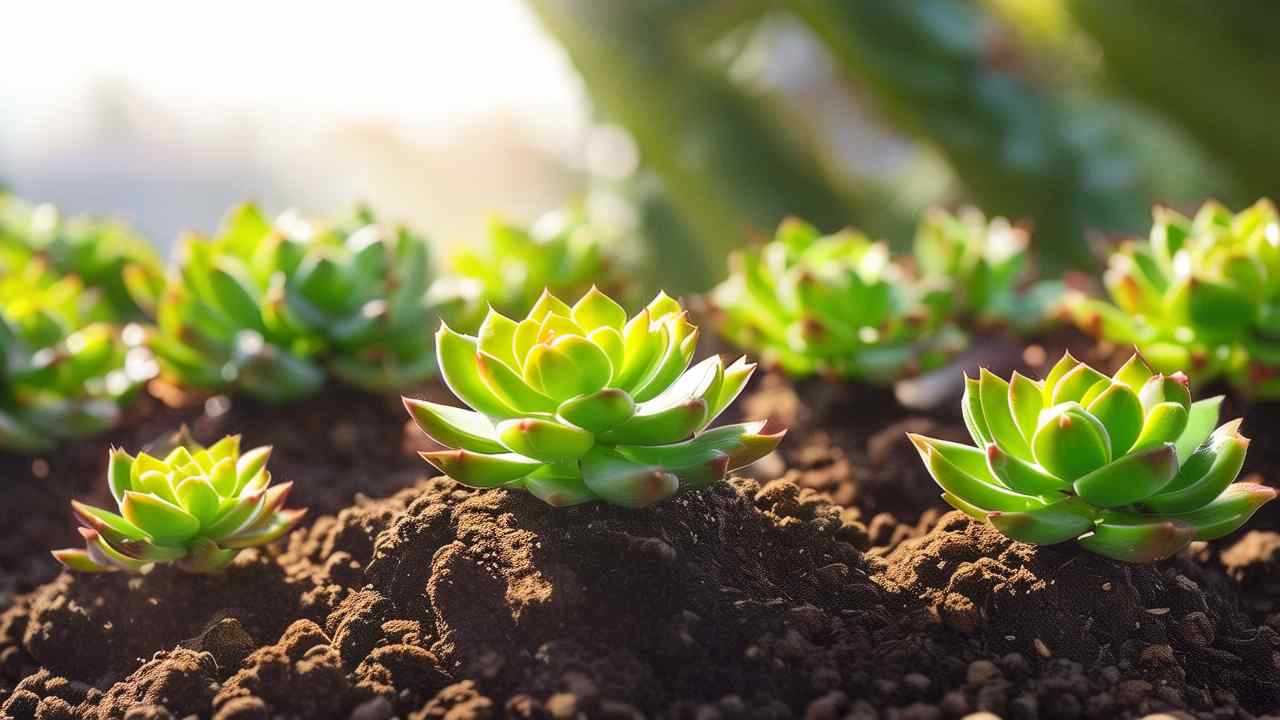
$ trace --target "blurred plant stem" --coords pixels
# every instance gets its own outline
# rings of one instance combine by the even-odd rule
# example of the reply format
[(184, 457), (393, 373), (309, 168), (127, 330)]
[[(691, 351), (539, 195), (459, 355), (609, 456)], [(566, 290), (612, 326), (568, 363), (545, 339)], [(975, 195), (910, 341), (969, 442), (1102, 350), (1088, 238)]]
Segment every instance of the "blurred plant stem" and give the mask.
[(741, 8), (725, 16), (716, 10), (733, 5), (699, 2), (599, 2), (595, 0), (529, 0), (544, 26), (561, 42), (585, 81), (602, 116), (627, 128), (637, 144), (643, 162), (661, 177), (665, 196), (700, 242), (661, 246), (660, 268), (675, 285), (706, 289), (725, 273), (723, 258), (753, 232), (764, 233), (787, 215), (800, 215), (827, 229), (862, 223), (872, 231), (883, 228), (885, 210), (873, 192), (866, 196), (835, 186), (818, 160), (791, 139), (760, 101), (732, 82), (723, 68), (716, 67), (691, 47), (706, 38), (693, 28), (715, 27), (742, 20)]
[(1241, 180), (1246, 194), (1233, 200), (1248, 203), (1259, 196), (1280, 196), (1280, 135), (1276, 131), (1276, 77), (1280, 70), (1280, 45), (1276, 44), (1275, 29), (1280, 21), (1280, 4), (1250, 0), (1163, 0), (1159, 2), (1115, 2), (1111, 0), (1070, 0), (1069, 6), (1077, 22), (1102, 49), (1104, 73), (1120, 87), (1182, 127), (1231, 168)]
[(1092, 263), (1084, 238), (1090, 229), (1135, 230), (1145, 221), (1151, 199), (1131, 191), (1142, 165), (1092, 113), (1048, 94), (1023, 77), (1015, 57), (1004, 54), (978, 6), (953, 0), (914, 0), (910, 2), (881, 2), (877, 0), (787, 0), (786, 4), (818, 34), (850, 77), (873, 92), (887, 114), (905, 129), (939, 148), (975, 202), (991, 213), (1033, 219), (1042, 264), (1049, 269)]

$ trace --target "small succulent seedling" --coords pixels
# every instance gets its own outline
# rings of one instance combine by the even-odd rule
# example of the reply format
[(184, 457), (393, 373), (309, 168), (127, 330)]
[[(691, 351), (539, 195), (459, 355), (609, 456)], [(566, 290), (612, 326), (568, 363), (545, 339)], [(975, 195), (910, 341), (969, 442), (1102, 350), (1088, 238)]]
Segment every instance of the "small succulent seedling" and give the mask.
[(887, 247), (851, 230), (823, 237), (814, 227), (794, 218), (781, 223), (774, 240), (761, 248), (741, 251), (733, 255), (731, 275), (710, 295), (723, 333), (730, 342), (759, 354), (764, 362), (777, 365), (789, 374), (799, 376), (816, 374), (883, 382), (935, 368), (966, 343), (962, 335), (945, 321), (950, 313), (950, 293), (943, 288), (933, 288), (914, 282), (890, 260)]
[(1076, 322), (1088, 332), (1114, 343), (1135, 345), (1156, 369), (1165, 373), (1188, 367), (1200, 383), (1224, 376), (1246, 394), (1280, 398), (1280, 222), (1273, 204), (1264, 200), (1235, 215), (1218, 203), (1206, 203), (1191, 220), (1167, 208), (1156, 208), (1150, 238), (1144, 243), (1130, 240), (1110, 256), (1103, 280), (1112, 302), (1076, 293), (1066, 303)]
[(161, 261), (151, 244), (120, 221), (87, 217), (65, 217), (51, 204), (32, 205), (0, 191), (0, 247), (19, 248), (34, 254), (58, 274), (78, 276), (86, 288), (101, 291), (103, 301), (120, 320), (142, 319), (142, 313), (131, 297), (122, 278), (124, 268), (130, 266), (153, 279), (162, 275)]
[(288, 213), (272, 224), (251, 204), (235, 209), (216, 238), (187, 237), (165, 285), (155, 289), (141, 277), (131, 276), (131, 289), (154, 306), (157, 326), (148, 340), (167, 377), (183, 385), (209, 390), (237, 389), (273, 402), (294, 399), (319, 390), (328, 372), (353, 385), (377, 391), (402, 387), (432, 374), (435, 367), (430, 337), (419, 330), (434, 317), (427, 301), (429, 260), (425, 240), (402, 228), (390, 229), (376, 224), (366, 210), (337, 225), (321, 227)]
[(597, 284), (616, 297), (627, 283), (621, 278), (614, 254), (608, 246), (600, 228), (585, 219), (580, 212), (558, 211), (545, 215), (527, 228), (496, 218), (489, 222), (486, 239), (481, 243), (461, 246), (450, 255), (449, 262), (453, 275), (437, 287), (436, 292), (445, 294), (454, 306), (451, 323), (467, 331), (474, 330), (483, 319), (487, 309), (492, 308), (509, 316), (519, 316), (528, 312), (544, 290), (563, 297), (578, 297)]
[(113, 323), (113, 308), (103, 300), (101, 291), (85, 290), (78, 276), (57, 276), (48, 271), (46, 261), (21, 248), (0, 248), (0, 449), (28, 453), (51, 450), (61, 440), (95, 433), (113, 426), (136, 387), (150, 376), (151, 363), (128, 348), (121, 328)]
[(910, 436), (948, 503), (1015, 540), (1044, 545), (1074, 540), (1092, 552), (1121, 561), (1143, 563), (1170, 557), (1194, 540), (1215, 540), (1241, 527), (1261, 505), (1275, 498), (1277, 491), (1256, 483), (1233, 483), (1242, 467), (1249, 440), (1238, 433), (1239, 420), (1217, 426), (1221, 396), (1192, 402), (1186, 376), (1157, 374), (1136, 354), (1111, 378), (1066, 354), (1040, 382), (1015, 373), (1009, 383), (984, 369), (977, 380), (967, 378), (961, 413), (977, 447), (918, 436)]
[(522, 488), (555, 507), (600, 500), (627, 507), (644, 507), (683, 490), (703, 488), (724, 478), (727, 471), (747, 465), (774, 450), (784, 433), (767, 430), (762, 421), (706, 428), (738, 396), (755, 368), (742, 358), (727, 367), (714, 355), (689, 368), (699, 334), (677, 302), (662, 293), (632, 319), (613, 299), (593, 288), (572, 306), (545, 292), (524, 319), (517, 321), (491, 310), (475, 338), (442, 326), (435, 339), (442, 373), (447, 385), (471, 410), (406, 398), (406, 407), (423, 430), (448, 450), (422, 453), (425, 460), (456, 480), (468, 486)]
[(173, 564), (189, 572), (205, 573), (218, 572), (230, 564), (242, 549), (268, 544), (290, 531), (305, 514), (305, 509), (283, 509), (292, 482), (273, 486), (266, 465), (271, 449), (263, 446), (240, 454), (240, 437), (233, 434), (205, 449), (187, 441), (160, 459), (141, 451), (135, 458), (120, 448), (109, 451), (108, 482), (120, 514), (74, 501), (72, 507), (87, 547), (53, 551), (54, 557), (70, 570), (92, 572), (122, 571), (141, 572), (154, 563)]
[(922, 278), (936, 285), (950, 288), (954, 294), (955, 311), (983, 325), (1001, 325), (1025, 332), (1040, 329), (1052, 318), (1063, 289), (1059, 281), (1041, 281), (1024, 288), (1023, 279), (1028, 270), (1028, 232), (1001, 217), (988, 219), (976, 208), (966, 208), (955, 215), (939, 208), (930, 210), (918, 229), (914, 247), (914, 258)]

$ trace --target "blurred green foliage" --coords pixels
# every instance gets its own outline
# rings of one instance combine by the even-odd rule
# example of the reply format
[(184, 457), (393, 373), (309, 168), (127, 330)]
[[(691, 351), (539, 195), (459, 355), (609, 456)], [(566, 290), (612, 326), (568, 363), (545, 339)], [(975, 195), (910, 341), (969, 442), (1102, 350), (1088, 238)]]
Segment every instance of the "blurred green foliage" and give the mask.
[(88, 288), (99, 288), (112, 310), (121, 319), (140, 319), (141, 311), (131, 298), (122, 278), (124, 268), (131, 264), (153, 274), (160, 274), (161, 260), (150, 243), (126, 225), (115, 220), (86, 217), (65, 217), (51, 204), (31, 204), (0, 190), (0, 250), (28, 252), (37, 255), (57, 274), (77, 276)]
[[(724, 255), (750, 237), (762, 237), (786, 215), (804, 216), (826, 231), (855, 224), (901, 248), (909, 242), (912, 223), (903, 220), (928, 204), (968, 204), (1033, 225), (1040, 265), (1051, 272), (1098, 264), (1088, 240), (1101, 235), (1141, 231), (1154, 202), (1190, 207), (1209, 193), (1232, 203), (1280, 192), (1272, 172), (1280, 145), (1270, 127), (1270, 76), (1280, 53), (1265, 31), (1280, 9), (1249, 0), (1112, 3), (1105, 0), (712, 0), (609, 2), (590, 0), (527, 0), (550, 32), (562, 43), (586, 84), (602, 120), (623, 126), (634, 139), (643, 167), (653, 174), (641, 196), (649, 207), (672, 211), (639, 221), (650, 236), (671, 232), (675, 219), (696, 242), (675, 247), (669, 264), (704, 271), (703, 288), (724, 275)], [(945, 177), (932, 197), (922, 197), (919, 163), (903, 163), (893, 172), (848, 167), (848, 136), (818, 137), (820, 124), (795, 121), (838, 111), (837, 93), (849, 96), (891, 135), (900, 135)], [(807, 88), (798, 101), (760, 81), (759, 74), (789, 74), (792, 86), (814, 81), (813, 61), (781, 51), (761, 67), (745, 61), (751, 47), (780, 23), (808, 37), (828, 58), (839, 81)]]

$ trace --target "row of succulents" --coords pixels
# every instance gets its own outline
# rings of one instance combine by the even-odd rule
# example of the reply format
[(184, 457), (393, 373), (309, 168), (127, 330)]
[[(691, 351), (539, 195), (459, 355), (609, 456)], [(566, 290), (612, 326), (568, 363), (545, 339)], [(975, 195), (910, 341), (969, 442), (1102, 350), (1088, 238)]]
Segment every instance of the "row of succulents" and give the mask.
[[(467, 293), (429, 283), (428, 246), (405, 228), (381, 227), (366, 209), (334, 224), (318, 225), (289, 212), (273, 222), (248, 205), (235, 210), (216, 238), (188, 237), (167, 275), (139, 261), (122, 268), (130, 301), (156, 321), (138, 332), (107, 332), (107, 340), (139, 334), (166, 377), (200, 390), (241, 390), (273, 401), (314, 393), (331, 377), (379, 392), (404, 387), (438, 371), (467, 409), (409, 399), (405, 405), (422, 429), (446, 450), (423, 454), (426, 461), (467, 486), (521, 489), (556, 507), (596, 501), (637, 508), (713, 483), (774, 450), (783, 433), (755, 421), (707, 429), (743, 389), (755, 367), (742, 358), (726, 366), (717, 354), (692, 365), (699, 332), (678, 302), (662, 293), (635, 315), (594, 286), (571, 306), (544, 289), (519, 321), (490, 305), (472, 336), (447, 324), (469, 321)], [(1220, 397), (1192, 404), (1187, 376), (1162, 370), (1177, 354), (1154, 352), (1156, 369), (1138, 355), (1111, 378), (1066, 356), (1041, 383), (1016, 375), (1009, 383), (987, 372), (968, 382), (961, 409), (977, 447), (912, 437), (949, 503), (1020, 540), (1047, 544), (1071, 540), (1108, 557), (1140, 563), (1169, 556), (1195, 539), (1215, 539), (1241, 526), (1275, 491), (1237, 482), (1247, 443), (1234, 422), (1216, 429)], [(1101, 301), (1024, 281), (1027, 236), (1003, 220), (938, 212), (923, 223), (912, 258), (892, 258), (886, 247), (850, 230), (827, 236), (799, 221), (786, 221), (770, 244), (737, 254), (731, 275), (711, 296), (724, 335), (788, 372), (882, 381), (939, 365), (966, 340), (963, 328), (995, 323), (1027, 330), (1044, 324), (1061, 295), (1086, 327), (1099, 325), (1079, 308), (1107, 308)], [(56, 553), (72, 568), (140, 570), (155, 562), (174, 562), (197, 572), (223, 568), (241, 548), (270, 541), (294, 526), (302, 514), (282, 508), (288, 484), (274, 488), (256, 460), (268, 451), (240, 455), (234, 437), (205, 450), (187, 442), (162, 458), (113, 451), (109, 481), (121, 514), (77, 506), (87, 549)], [(1239, 337), (1257, 323), (1236, 320), (1237, 333), (1194, 327), (1218, 314), (1265, 308), (1266, 274), (1277, 230), (1271, 206), (1260, 205), (1236, 217), (1210, 205), (1192, 222), (1158, 222), (1149, 264), (1127, 245), (1106, 280), (1118, 302), (1132, 300), (1133, 268), (1172, 267), (1167, 302), (1125, 307), (1132, 328), (1155, 326), (1157, 310), (1172, 330), (1121, 339), (1147, 348), (1196, 340), (1214, 357), (1220, 344), (1235, 340), (1232, 352), (1252, 351)], [(88, 393), (99, 385), (118, 400), (138, 382), (88, 361), (118, 355), (95, 349), (83, 363), (71, 362), (95, 340), (81, 317), (122, 312), (83, 301), (77, 275), (48, 280), (44, 256), (28, 247), (14, 250), (12, 308), (37, 302), (39, 313), (8, 310), (29, 339), (31, 370), (12, 361), (10, 405), (50, 392)], [(570, 284), (579, 282), (578, 263), (597, 263), (564, 226), (537, 241), (559, 260), (538, 270)], [(498, 225), (495, 251), (505, 260), (519, 231)], [(491, 281), (510, 307), (523, 302), (508, 283)], [(1191, 366), (1232, 377), (1227, 367), (1186, 356)], [(42, 415), (30, 414), (29, 425), (40, 438)], [(37, 393), (17, 385), (34, 377)], [(434, 339), (425, 329), (444, 318)]]
[[(742, 390), (755, 368), (742, 357), (726, 367), (716, 354), (690, 367), (699, 333), (677, 302), (661, 294), (635, 316), (594, 288), (571, 306), (547, 292), (519, 322), (491, 310), (474, 337), (442, 326), (437, 338), (444, 380), (466, 408), (405, 397), (405, 407), (423, 431), (446, 449), (421, 454), (426, 461), (465, 486), (526, 491), (555, 508), (599, 501), (630, 508), (644, 508), (681, 492), (702, 489), (775, 450), (785, 432), (755, 421), (708, 428)], [(1040, 382), (1016, 373), (1007, 381), (984, 370), (978, 379), (968, 379), (960, 409), (975, 446), (910, 435), (947, 503), (1017, 541), (1046, 545), (1074, 541), (1088, 550), (1119, 561), (1141, 563), (1168, 558), (1196, 540), (1215, 540), (1238, 529), (1278, 491), (1256, 483), (1236, 482), (1249, 444), (1236, 421), (1218, 425), (1221, 396), (1193, 402), (1187, 376), (1158, 374), (1137, 354), (1109, 377), (1066, 354)], [(164, 457), (111, 450), (107, 482), (119, 513), (72, 502), (86, 547), (55, 550), (54, 557), (70, 570), (143, 572), (159, 562), (202, 573), (221, 571), (245, 548), (271, 543), (295, 527), (306, 511), (284, 508), (291, 484), (272, 485), (265, 446), (241, 455), (238, 436), (229, 436), (204, 449), (184, 435)]]
[(462, 329), (475, 330), (488, 307), (524, 313), (544, 288), (579, 294), (596, 278), (626, 277), (606, 246), (579, 214), (555, 213), (525, 229), (495, 220), (484, 243), (460, 249), (449, 260), (454, 272), (435, 274), (428, 240), (406, 227), (384, 225), (365, 207), (333, 222), (318, 222), (289, 211), (272, 221), (253, 205), (234, 207), (213, 237), (190, 234), (181, 239), (175, 260), (167, 268), (149, 244), (118, 222), (85, 218), (63, 219), (51, 205), (34, 206), (0, 194), (0, 449), (26, 453), (48, 451), (64, 440), (111, 428), (141, 384), (157, 377), (168, 384), (196, 392), (245, 394), (270, 402), (290, 401), (315, 393), (331, 379), (377, 393), (407, 388), (436, 374), (436, 359), (430, 330), (443, 318)]
[(793, 376), (823, 375), (883, 384), (940, 367), (968, 344), (971, 330), (1000, 325), (1024, 335), (1041, 331), (1061, 319), (1069, 319), (1086, 332), (1117, 347), (1135, 346), (1160, 373), (1192, 372), (1199, 383), (1226, 382), (1245, 397), (1280, 399), (1280, 217), (1271, 201), (1262, 200), (1238, 213), (1209, 201), (1191, 218), (1158, 206), (1148, 240), (1128, 239), (1111, 251), (1101, 281), (1105, 293), (1074, 289), (1052, 280), (1035, 281), (1028, 262), (1028, 233), (1000, 218), (988, 220), (974, 209), (955, 214), (931, 211), (920, 225), (911, 255), (893, 259), (885, 246), (849, 229), (829, 236), (796, 219), (783, 222), (771, 242), (734, 254), (729, 278), (710, 293), (725, 337)]
[[(187, 236), (167, 273), (147, 245), (117, 224), (60, 220), (52, 207), (31, 208), (7, 197), (0, 207), (0, 245), (16, 255), (5, 262), (20, 266), (28, 255), (54, 274), (79, 277), (116, 322), (152, 317), (141, 336), (165, 379), (179, 386), (213, 392), (242, 392), (271, 401), (292, 400), (315, 392), (331, 378), (377, 392), (407, 387), (434, 374), (437, 365), (430, 333), (418, 331), (444, 318), (459, 330), (476, 330), (490, 308), (509, 315), (527, 312), (545, 288), (572, 297), (597, 283), (630, 306), (637, 284), (582, 214), (555, 213), (526, 228), (499, 221), (491, 223), (486, 243), (461, 248), (450, 257), (451, 272), (435, 276), (426, 239), (406, 228), (385, 226), (363, 208), (333, 223), (316, 223), (289, 212), (272, 221), (250, 204), (234, 209), (215, 237)], [(707, 296), (725, 339), (794, 376), (822, 375), (883, 384), (940, 367), (969, 343), (972, 330), (1000, 326), (1032, 334), (1064, 315), (1110, 343), (1136, 346), (1161, 373), (1192, 369), (1201, 382), (1225, 378), (1250, 395), (1280, 396), (1280, 281), (1280, 231), (1274, 207), (1265, 200), (1236, 215), (1210, 202), (1192, 220), (1158, 207), (1149, 243), (1126, 242), (1112, 254), (1103, 279), (1111, 300), (1032, 278), (1026, 230), (971, 209), (954, 214), (933, 210), (921, 221), (912, 253), (894, 258), (886, 246), (850, 229), (828, 235), (796, 218), (782, 222), (771, 242), (734, 253), (728, 278)], [(19, 344), (7, 366), (22, 369), (25, 346)], [(63, 339), (80, 327), (64, 327)]]

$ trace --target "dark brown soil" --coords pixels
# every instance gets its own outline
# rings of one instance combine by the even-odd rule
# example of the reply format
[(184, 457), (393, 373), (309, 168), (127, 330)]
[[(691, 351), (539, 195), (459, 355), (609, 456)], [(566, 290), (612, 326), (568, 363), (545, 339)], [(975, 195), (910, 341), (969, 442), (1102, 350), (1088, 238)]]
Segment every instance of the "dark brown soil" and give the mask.
[[(22, 530), (0, 534), (0, 608), (14, 593), (27, 592), (56, 575), (58, 566), (47, 552), (51, 549), (80, 543), (69, 508), (71, 498), (106, 506), (110, 504), (104, 476), (109, 447), (120, 446), (133, 453), (173, 433), (184, 422), (201, 442), (213, 442), (224, 434), (241, 433), (246, 446), (274, 445), (270, 468), (277, 482), (297, 480), (290, 502), (318, 514), (336, 513), (359, 493), (381, 496), (411, 484), (425, 466), (415, 452), (417, 443), (429, 442), (419, 431), (407, 429), (408, 418), (397, 395), (383, 398), (335, 386), (313, 398), (285, 406), (266, 405), (249, 400), (202, 399), (174, 409), (147, 395), (139, 399), (119, 428), (37, 458), (0, 454), (0, 479), (4, 484), (4, 502), (0, 504), (0, 526)], [(441, 390), (432, 384), (419, 393), (440, 394)]]
[[(420, 480), (428, 469), (413, 453), (425, 439), (408, 425), (398, 400), (338, 391), (283, 409), (241, 402), (214, 412), (159, 409), (115, 437), (48, 461), (48, 477), (72, 477), (40, 507), (38, 539), (0, 546), (7, 587), (28, 589), (52, 570), (44, 550), (71, 540), (66, 498), (101, 493), (106, 443), (140, 446), (186, 419), (201, 440), (240, 431), (249, 445), (274, 444), (273, 473), (296, 483), (297, 504), (312, 506), (315, 520), (281, 547), (245, 553), (223, 577), (192, 577), (162, 567), (143, 577), (65, 575), (18, 598), (0, 618), (0, 716), (52, 718), (485, 718), (768, 718), (942, 720), (985, 711), (1004, 718), (1262, 717), (1280, 712), (1280, 515), (1262, 517), (1250, 531), (1148, 568), (1117, 564), (1067, 546), (1040, 548), (1014, 543), (946, 508), (904, 435), (906, 430), (961, 440), (965, 431), (951, 401), (926, 410), (904, 408), (889, 391), (815, 381), (794, 385), (766, 372), (733, 412), (785, 420), (792, 428), (782, 453), (750, 468), (752, 475), (639, 512), (594, 505), (556, 511), (521, 493), (468, 490), (446, 479)], [(1122, 358), (1066, 332), (1030, 349), (992, 342), (962, 363), (1042, 374), (1065, 346), (1101, 366)], [(1253, 438), (1249, 469), (1274, 482), (1280, 467), (1280, 441), (1263, 440), (1273, 407), (1240, 404)], [(41, 558), (27, 570), (22, 548)]]
[(1205, 718), (1248, 718), (1280, 703), (1275, 630), (1255, 625), (1232, 605), (1228, 580), (1187, 561), (1137, 569), (1063, 549), (1037, 549), (1014, 543), (951, 512), (931, 532), (878, 559), (861, 554), (868, 538), (849, 513), (793, 483), (738, 480), (640, 512), (592, 505), (558, 512), (521, 493), (467, 490), (440, 478), (382, 501), (364, 501), (295, 534), (280, 555), (246, 552), (225, 576), (199, 579), (161, 568), (144, 577), (63, 575), (0, 615), (0, 708), (16, 718), (137, 718), (398, 717), (953, 718), (983, 709), (1010, 718), (1109, 718), (1178, 711)]

